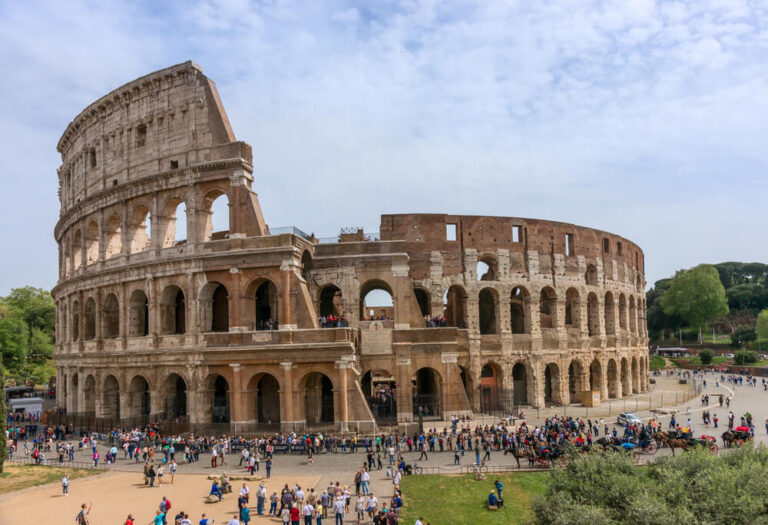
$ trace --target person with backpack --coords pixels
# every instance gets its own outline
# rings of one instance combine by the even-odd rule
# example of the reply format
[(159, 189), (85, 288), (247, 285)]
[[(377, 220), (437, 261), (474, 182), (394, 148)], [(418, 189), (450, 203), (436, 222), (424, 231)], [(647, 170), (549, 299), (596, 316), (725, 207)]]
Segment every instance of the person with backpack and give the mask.
[(171, 508), (171, 501), (164, 496), (163, 496), (161, 501), (159, 505), (159, 509), (162, 514), (162, 524), (167, 525), (167, 521), (166, 516)]
[(88, 514), (91, 510), (92, 506), (92, 502), (88, 507), (86, 511), (86, 503), (82, 503), (80, 512), (75, 516), (75, 522), (79, 525), (90, 525), (90, 520), (89, 522)]

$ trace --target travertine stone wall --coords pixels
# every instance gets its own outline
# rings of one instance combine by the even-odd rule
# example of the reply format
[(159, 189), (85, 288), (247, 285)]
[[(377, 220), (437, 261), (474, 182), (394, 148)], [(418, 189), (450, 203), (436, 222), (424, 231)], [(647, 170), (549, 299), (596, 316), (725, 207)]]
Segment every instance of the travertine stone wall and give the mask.
[[(576, 402), (585, 391), (598, 391), (608, 399), (648, 390), (644, 263), (641, 248), (617, 235), (569, 224), (522, 218), (438, 215), (382, 215), (380, 237), (373, 241), (361, 232), (344, 233), (336, 242), (324, 243), (295, 229), (268, 229), (253, 187), (251, 147), (236, 140), (214, 85), (191, 61), (148, 75), (122, 86), (89, 106), (70, 124), (59, 142), (61, 215), (53, 233), (59, 245), (59, 282), (53, 292), (57, 308), (56, 351), (61, 408), (126, 425), (158, 418), (178, 418), (193, 424), (220, 422), (278, 425), (286, 429), (318, 428), (371, 429), (376, 421), (412, 423), (420, 406), (445, 418), (451, 413)], [(391, 319), (369, 321), (363, 306), (370, 290), (384, 290), (392, 296)], [(395, 402), (385, 411), (369, 402), (372, 382), (393, 386)], [(228, 202), (228, 228), (213, 232), (211, 216), (215, 199)], [(338, 327), (324, 329), (321, 317), (344, 316)], [(429, 328), (426, 319), (443, 317), (442, 328)]]

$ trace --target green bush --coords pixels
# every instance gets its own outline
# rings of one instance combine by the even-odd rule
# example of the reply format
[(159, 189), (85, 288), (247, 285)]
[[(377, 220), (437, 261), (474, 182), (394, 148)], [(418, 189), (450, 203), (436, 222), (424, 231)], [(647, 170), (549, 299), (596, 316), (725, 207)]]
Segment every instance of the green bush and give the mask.
[(666, 525), (724, 523), (768, 523), (768, 508), (764, 503), (768, 497), (768, 449), (762, 446), (756, 449), (749, 447), (737, 449), (726, 455), (711, 455), (707, 449), (696, 447), (687, 453), (657, 458), (646, 467), (640, 468), (634, 465), (631, 455), (620, 453), (596, 453), (574, 455), (566, 467), (552, 471), (547, 492), (533, 501), (535, 523), (567, 525), (596, 524), (655, 524)]
[(740, 365), (744, 365), (757, 362), (758, 356), (756, 352), (747, 350), (741, 350), (734, 353), (734, 360), (735, 364)]
[(746, 343), (757, 340), (757, 331), (753, 328), (745, 327), (747, 328), (741, 328), (735, 331), (731, 336), (731, 347), (739, 347)]
[(697, 354), (700, 359), (702, 365), (708, 365), (712, 363), (714, 355), (714, 352), (710, 349), (703, 349)]

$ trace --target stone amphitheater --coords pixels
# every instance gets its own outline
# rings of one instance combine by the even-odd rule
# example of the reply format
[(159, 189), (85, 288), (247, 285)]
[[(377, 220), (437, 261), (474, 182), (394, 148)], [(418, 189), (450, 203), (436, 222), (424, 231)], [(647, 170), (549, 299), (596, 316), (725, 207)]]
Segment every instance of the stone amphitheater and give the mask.
[(236, 139), (215, 86), (198, 65), (188, 61), (131, 81), (88, 106), (71, 122), (58, 143), (61, 212), (54, 233), (59, 249), (59, 279), (55, 289), (58, 404), (68, 412), (112, 425), (174, 420), (180, 424), (282, 429), (371, 429), (374, 424), (407, 426), (415, 421), (476, 412), (507, 414), (524, 406), (539, 407), (621, 397), (649, 390), (643, 251), (621, 236), (571, 224), (534, 219), (436, 214), (382, 215), (378, 235), (345, 228), (337, 237), (321, 239), (293, 227), (269, 228), (254, 189), (252, 147)]

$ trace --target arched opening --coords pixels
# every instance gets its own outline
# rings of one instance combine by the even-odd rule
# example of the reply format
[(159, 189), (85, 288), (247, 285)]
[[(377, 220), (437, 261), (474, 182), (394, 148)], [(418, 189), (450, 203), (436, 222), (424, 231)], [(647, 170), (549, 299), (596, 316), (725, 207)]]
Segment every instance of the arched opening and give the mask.
[(360, 305), (360, 320), (389, 320), (394, 318), (393, 295), (389, 285), (381, 281), (373, 281), (368, 283), (361, 288)]
[(165, 288), (161, 296), (160, 312), (161, 318), (161, 333), (166, 335), (173, 334), (181, 334), (185, 333), (185, 323), (186, 317), (184, 292), (177, 286), (172, 285)]
[(431, 308), (430, 297), (429, 293), (425, 290), (421, 288), (414, 288), (414, 294), (416, 298), (422, 317), (427, 318), (431, 317)]
[(210, 380), (211, 386), (211, 419), (212, 423), (230, 423), (230, 411), (229, 388), (228, 381), (222, 376), (216, 375)]
[(205, 219), (203, 231), (203, 242), (226, 239), (229, 237), (230, 223), (230, 209), (228, 197), (225, 193), (219, 191), (215, 191), (208, 194), (203, 200)]
[(179, 198), (172, 198), (165, 202), (163, 209), (162, 236), (162, 245), (164, 248), (171, 247), (178, 244), (182, 244), (186, 242), (187, 234), (187, 212), (185, 203)]
[(102, 315), (102, 337), (105, 339), (115, 339), (119, 337), (120, 326), (119, 304), (116, 295), (111, 293), (105, 297)]
[(469, 372), (466, 367), (459, 365), (460, 373), (460, 379), (461, 381), (470, 406), (473, 406), (473, 400), (474, 396), (473, 387), (473, 382)]
[(517, 363), (513, 366), (512, 372), (514, 395), (514, 405), (528, 405), (528, 390), (527, 371), (526, 366), (522, 363)]
[(79, 376), (77, 373), (73, 373), (71, 381), (72, 395), (72, 405), (66, 408), (73, 413), (78, 413), (79, 411), (78, 403), (79, 399)]
[(149, 209), (143, 205), (139, 205), (134, 209), (129, 226), (129, 239), (130, 253), (133, 254), (141, 252), (148, 249), (151, 244), (151, 218)]
[(86, 231), (86, 265), (92, 264), (98, 260), (99, 256), (99, 229), (97, 223), (94, 221), (90, 221), (87, 226)]
[(266, 373), (260, 376), (256, 384), (256, 419), (258, 423), (270, 425), (280, 423), (280, 407), (279, 384), (276, 378), (270, 374)]
[(130, 417), (136, 420), (141, 424), (148, 422), (150, 413), (150, 392), (147, 380), (142, 376), (135, 376), (129, 384), (129, 404), (131, 412)]
[(561, 404), (562, 402), (561, 395), (559, 367), (554, 363), (549, 363), (545, 369), (545, 386), (544, 399), (545, 403)]
[(618, 372), (616, 363), (614, 359), (609, 359), (607, 367), (607, 378), (608, 394), (611, 399), (620, 397), (620, 388)]
[(312, 372), (305, 378), (305, 387), (304, 404), (306, 421), (308, 425), (315, 425), (334, 422), (334, 401), (333, 384), (329, 377), (322, 373), (318, 372)]
[(121, 419), (120, 409), (119, 388), (119, 384), (115, 376), (110, 375), (105, 378), (102, 393), (102, 418), (115, 422)]
[(626, 395), (632, 393), (632, 390), (630, 382), (629, 364), (627, 358), (623, 357), (621, 360), (621, 372), (620, 370), (621, 378), (621, 382), (623, 394)]
[(556, 305), (557, 299), (555, 291), (550, 287), (545, 287), (541, 290), (540, 297), (540, 303), (539, 307), (540, 313), (540, 326), (542, 329), (553, 328), (557, 327), (556, 310)]
[(585, 273), (585, 283), (589, 286), (597, 286), (598, 282), (597, 269), (594, 264), (589, 264)]
[(605, 296), (604, 312), (605, 330), (607, 335), (615, 335), (615, 305), (613, 296), (611, 292), (607, 292)]
[(92, 375), (88, 375), (83, 385), (84, 395), (83, 397), (85, 406), (80, 408), (84, 414), (91, 416), (95, 414), (96, 396), (96, 385), (94, 377)]
[(480, 375), (480, 400), (481, 412), (486, 413), (490, 413), (501, 409), (500, 396), (500, 372), (498, 366), (493, 363), (488, 363), (482, 367)]
[(165, 411), (166, 417), (177, 419), (182, 418), (187, 416), (187, 386), (185, 380), (178, 374), (173, 373), (166, 378), (165, 385)]
[(569, 366), (568, 372), (569, 380), (569, 388), (570, 402), (575, 403), (579, 402), (580, 395), (585, 389), (582, 383), (582, 377), (583, 371), (581, 363), (576, 360), (572, 360)]
[(580, 326), (580, 320), (581, 316), (580, 309), (580, 297), (578, 291), (574, 288), (570, 288), (566, 291), (565, 314), (565, 325), (570, 327), (577, 328)]
[(309, 282), (310, 273), (313, 266), (313, 262), (312, 257), (309, 251), (305, 250), (302, 255), (301, 264), (301, 275), (305, 282)]
[(96, 307), (95, 300), (90, 296), (86, 301), (85, 305), (84, 316), (85, 323), (84, 324), (84, 341), (92, 340), (95, 338), (96, 326)]
[(122, 251), (122, 222), (120, 217), (117, 213), (111, 214), (106, 223), (104, 234), (105, 250), (105, 259), (109, 259), (116, 256), (120, 255)]
[(454, 285), (449, 287), (444, 296), (444, 316), (447, 326), (462, 328), (466, 328), (466, 291), (460, 286)]
[(636, 393), (640, 392), (640, 380), (638, 362), (636, 357), (632, 357), (631, 363), (632, 385), (632, 392)]
[(365, 396), (371, 411), (377, 421), (395, 421), (397, 416), (396, 403), (396, 384), (394, 376), (386, 370), (380, 369), (372, 369), (363, 374), (361, 381), (361, 388)]
[(77, 269), (81, 267), (82, 263), (82, 233), (81, 229), (77, 229), (75, 233), (73, 239), (72, 245), (73, 263), (73, 269)]
[(514, 287), (512, 290), (510, 300), (510, 312), (511, 332), (514, 334), (519, 334), (528, 333), (526, 316), (526, 312), (528, 309), (528, 293), (526, 289), (521, 287)]
[(149, 314), (148, 299), (145, 293), (141, 290), (135, 290), (131, 295), (129, 303), (129, 337), (142, 337), (149, 335)]
[(215, 289), (212, 295), (211, 304), (211, 332), (229, 332), (229, 311), (228, 292), (224, 285), (219, 284)]
[(488, 288), (481, 290), (478, 297), (479, 319), (480, 334), (494, 334), (498, 332), (497, 328), (498, 320), (496, 313), (497, 309), (497, 296), (495, 290)]
[(600, 361), (596, 358), (590, 363), (590, 391), (602, 391), (602, 367)]
[(597, 336), (600, 332), (600, 322), (598, 301), (597, 296), (593, 293), (589, 293), (587, 300), (588, 330), (589, 336)]
[(80, 315), (79, 310), (79, 302), (75, 300), (72, 304), (72, 319), (71, 336), (71, 340), (74, 342), (78, 341), (80, 337), (79, 328)]
[(637, 322), (635, 302), (634, 297), (630, 295), (629, 302), (629, 312), (630, 332), (633, 334), (637, 334)]
[(627, 306), (626, 299), (624, 294), (620, 294), (619, 301), (619, 325), (622, 330), (627, 331)]
[(440, 416), (441, 412), (441, 380), (437, 371), (432, 368), (426, 367), (418, 370), (412, 379), (413, 383), (413, 407), (414, 415), (418, 417), (419, 415), (423, 418), (435, 418)]
[(343, 314), (343, 299), (341, 290), (336, 285), (328, 285), (321, 289), (320, 296), (319, 312), (321, 317), (327, 318), (332, 316), (335, 317), (341, 317)]
[(278, 328), (278, 294), (276, 286), (270, 281), (266, 280), (257, 287), (255, 294), (255, 330), (274, 330)]
[(494, 259), (490, 257), (482, 257), (477, 263), (476, 269), (476, 273), (478, 281), (496, 281), (496, 263)]

